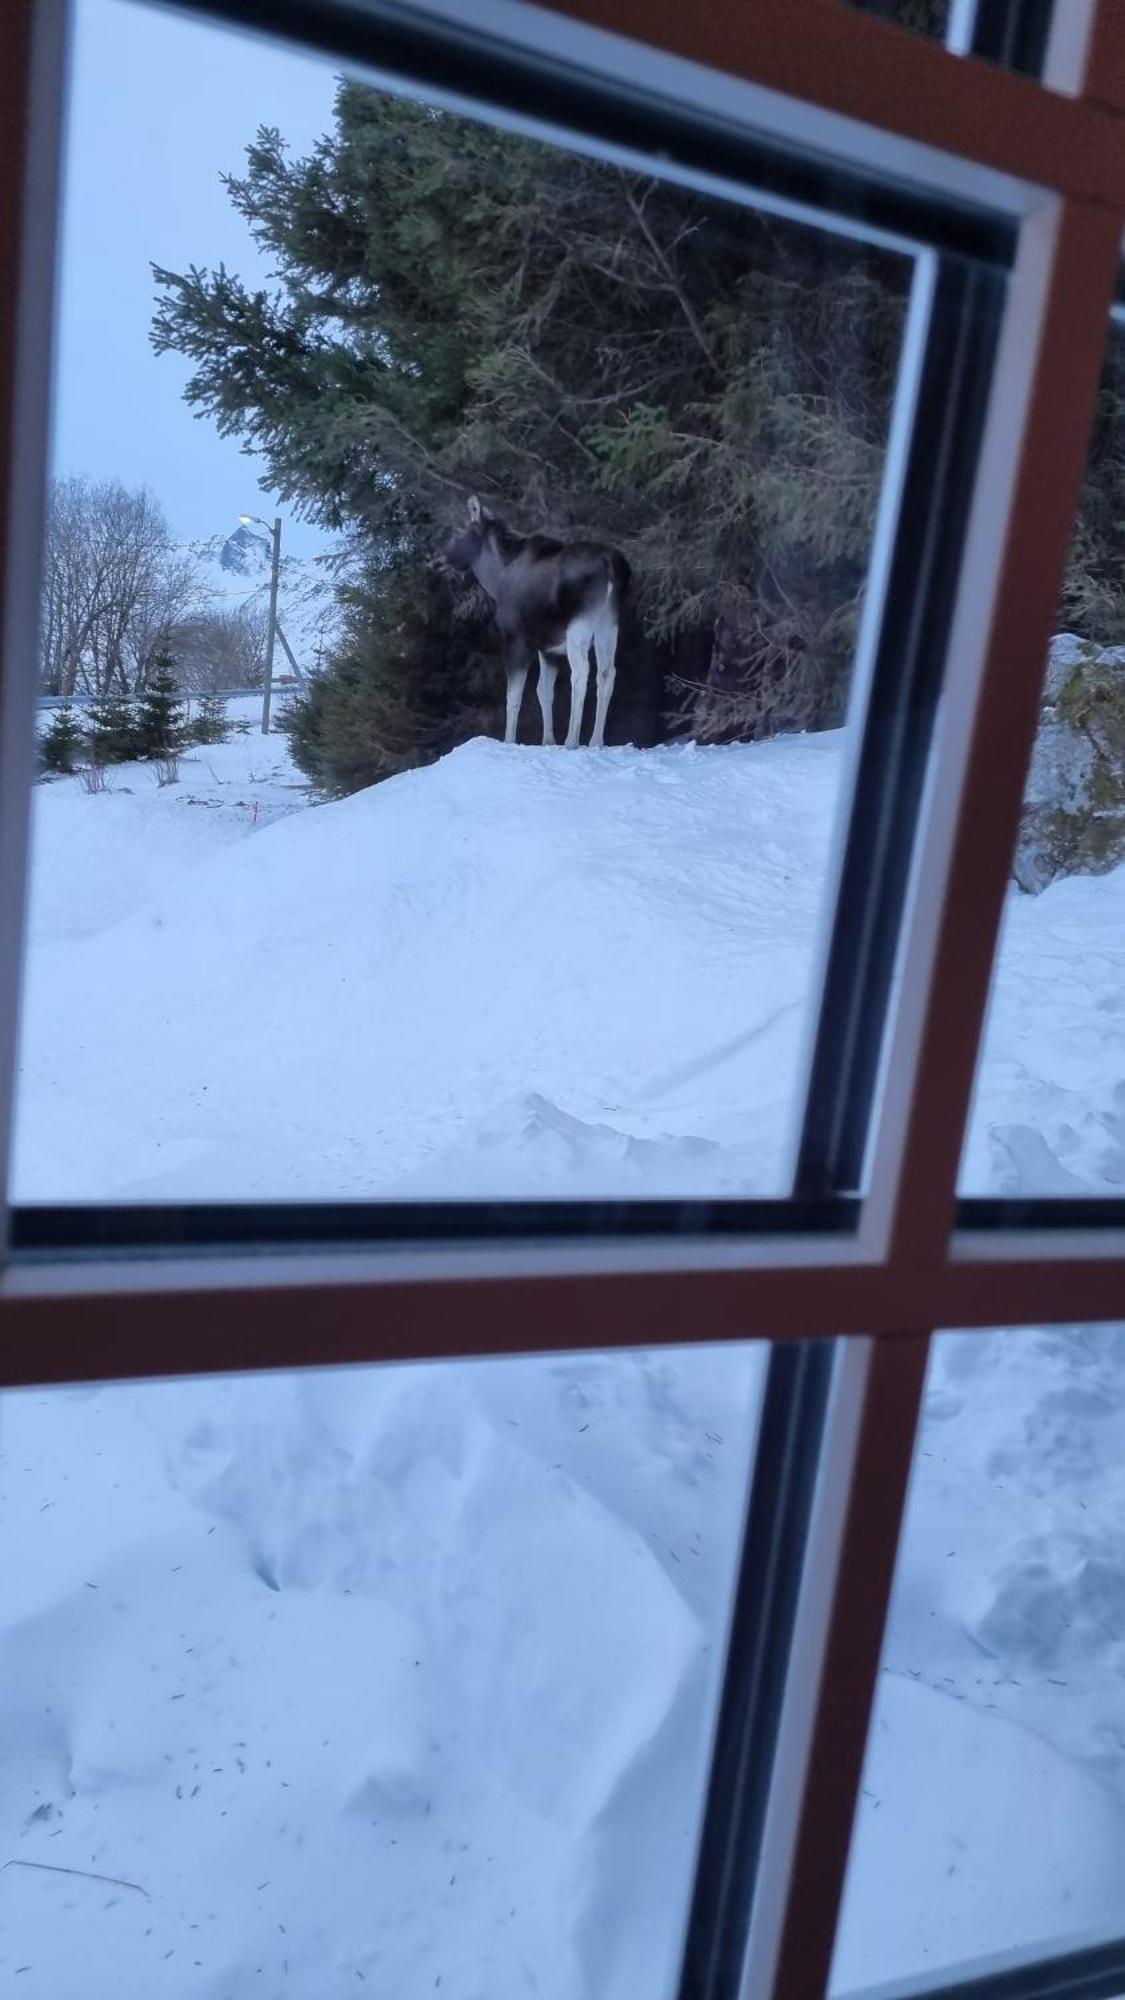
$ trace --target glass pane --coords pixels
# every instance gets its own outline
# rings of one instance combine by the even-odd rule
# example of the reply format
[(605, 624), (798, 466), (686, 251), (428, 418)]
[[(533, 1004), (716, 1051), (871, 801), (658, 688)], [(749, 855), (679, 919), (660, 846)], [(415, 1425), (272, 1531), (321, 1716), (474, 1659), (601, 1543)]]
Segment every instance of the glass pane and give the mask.
[(27, 2000), (265, 1994), (312, 2000), (363, 1990), (399, 2000), (528, 1994), (551, 2000), (622, 2000), (674, 1994), (764, 1359), (761, 1349), (692, 1349), (679, 1353), (565, 1357), (11, 1393), (3, 1398), (3, 1530), (0, 1536), (0, 1739), (4, 1867), (0, 1872), (0, 1985)]
[[(60, 363), (43, 642), (43, 781), (38, 785), (14, 1188), (21, 1201), (786, 1194), (790, 1181), (855, 644), (913, 261), (352, 83), (301, 58), (121, 0), (79, 0), (66, 196)], [(544, 745), (571, 723), (567, 632), (581, 679), (594, 640), (580, 750)], [(619, 618), (620, 643), (603, 750), (595, 706)], [(270, 731), (261, 727), (270, 635), (275, 634)], [(269, 611), (277, 548), (280, 617)]]
[(841, 1994), (942, 1970), (1005, 1952), (1045, 1955), (1125, 1930), (1125, 1729), (1122, 1725), (1121, 1667), (1125, 1652), (1125, 1571), (1121, 1527), (1125, 1432), (1125, 1325), (944, 1333), (935, 1340), (868, 1749), (832, 1985)]
[(1125, 1195), (1125, 575), (1121, 563), (1125, 498), (1125, 331), (1115, 326), (1110, 335), (1088, 470), (1050, 657), (962, 1168), (962, 1193), (1038, 1196)]

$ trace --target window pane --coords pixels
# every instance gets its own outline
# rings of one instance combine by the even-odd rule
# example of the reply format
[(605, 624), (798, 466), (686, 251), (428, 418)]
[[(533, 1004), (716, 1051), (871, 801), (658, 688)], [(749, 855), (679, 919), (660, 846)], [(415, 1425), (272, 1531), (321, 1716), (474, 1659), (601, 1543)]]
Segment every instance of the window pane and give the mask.
[(1125, 1933), (1125, 1732), (1122, 1728), (1121, 1665), (1125, 1643), (1125, 1572), (1121, 1533), (1122, 1469), (1125, 1465), (1125, 1325), (943, 1333), (934, 1347), (869, 1743), (832, 1984), (840, 1993), (943, 1970), (997, 1953), (1054, 1953), (1099, 1934)]
[[(43, 697), (15, 1181), (20, 1200), (785, 1194), (790, 1182), (855, 644), (913, 261), (358, 85), (307, 60), (119, 0), (79, 0), (69, 146), (55, 464), (42, 644)], [(596, 661), (579, 752), (545, 747), (536, 675), (559, 739), (569, 727), (568, 629), (579, 666), (601, 633), (603, 687), (616, 616), (622, 629), (605, 749), (594, 749)], [(261, 733), (276, 519), (281, 521), (271, 732)], [(528, 663), (516, 746), (505, 745), (506, 697)], [(518, 538), (561, 536), (564, 558)]]
[(759, 1349), (521, 1360), (12, 1393), (3, 1397), (3, 1532), (0, 1538), (0, 1742), (3, 1759), (0, 1984), (33, 2000), (78, 2000), (92, 1991), (165, 1996), (370, 1992), (397, 1996), (534, 1994), (561, 2000), (673, 1994), (764, 1359)]
[(1048, 670), (962, 1169), (963, 1193), (1049, 1196), (1125, 1194), (1125, 592), (1121, 558), (1125, 485), (1125, 332), (1114, 326), (1110, 336), (1087, 475)]

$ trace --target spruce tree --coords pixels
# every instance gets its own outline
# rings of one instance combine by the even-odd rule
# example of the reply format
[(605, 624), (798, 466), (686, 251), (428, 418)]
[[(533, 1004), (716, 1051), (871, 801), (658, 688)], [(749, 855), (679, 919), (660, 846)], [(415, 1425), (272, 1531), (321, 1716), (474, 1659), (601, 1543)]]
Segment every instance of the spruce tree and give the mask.
[(149, 760), (174, 756), (183, 747), (185, 739), (185, 714), (172, 656), (162, 649), (155, 657), (151, 671), (138, 703), (136, 722), (136, 755)]
[(102, 764), (114, 764), (128, 761), (138, 755), (137, 719), (131, 699), (119, 691), (103, 693), (93, 704), (90, 711), (90, 753), (92, 761)]
[[(810, 722), (838, 717), (869, 552), (910, 274), (909, 260), (791, 227), (729, 203), (347, 82), (338, 90), (334, 129), (306, 160), (291, 159), (278, 132), (262, 130), (228, 192), (278, 275), (273, 292), (243, 283), (229, 267), (159, 270), (153, 344), (189, 360), (188, 401), (260, 456), (268, 486), (329, 528), (351, 531), (353, 568), (369, 598), (393, 604), (478, 491), (515, 531), (607, 540), (623, 549), (633, 573), (632, 607), (653, 679), (706, 675), (717, 619), (734, 626), (755, 676), (763, 650), (785, 676), (800, 661)], [(469, 652), (441, 671), (422, 632), (414, 646), (400, 626), (379, 656), (353, 631), (328, 671), (346, 674), (353, 708), (356, 636), (366, 657), (368, 747), (385, 767), (450, 748), (479, 706)], [(495, 693), (502, 687), (495, 633), (488, 650)], [(637, 666), (637, 645), (623, 634), (622, 665)], [(446, 720), (434, 728), (439, 691)]]
[(40, 740), (39, 749), (40, 768), (45, 772), (61, 774), (73, 774), (79, 762), (83, 746), (83, 734), (76, 720), (71, 703), (67, 700), (60, 704), (53, 712), (49, 725)]
[(216, 689), (203, 695), (199, 713), (190, 726), (191, 740), (200, 745), (215, 745), (228, 741), (231, 731), (230, 720), (225, 696)]

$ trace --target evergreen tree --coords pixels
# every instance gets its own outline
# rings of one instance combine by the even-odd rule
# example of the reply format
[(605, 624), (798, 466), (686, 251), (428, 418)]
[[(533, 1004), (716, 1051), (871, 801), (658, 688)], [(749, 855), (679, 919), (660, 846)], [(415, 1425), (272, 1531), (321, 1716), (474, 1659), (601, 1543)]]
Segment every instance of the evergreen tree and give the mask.
[(90, 708), (90, 753), (92, 761), (102, 764), (116, 764), (138, 756), (137, 718), (130, 698), (119, 692), (107, 692), (98, 697)]
[(226, 699), (222, 693), (212, 690), (202, 697), (199, 714), (190, 725), (190, 739), (199, 745), (215, 745), (227, 741), (231, 733), (231, 728)]
[(489, 670), (490, 615), (471, 594), (457, 599), (427, 565), (402, 561), (381, 576), (376, 591), (351, 590), (343, 637), (332, 670), (317, 675), (279, 711), (279, 725), (288, 736), (295, 763), (319, 790), (339, 796), (431, 761), (453, 741), (498, 728), (502, 714), (500, 690)]
[(65, 700), (53, 712), (50, 722), (39, 743), (39, 760), (42, 771), (61, 774), (72, 774), (77, 767), (83, 747), (83, 734), (74, 716), (72, 704)]
[[(746, 209), (345, 82), (338, 91), (334, 130), (305, 161), (290, 161), (278, 132), (262, 130), (229, 194), (280, 277), (280, 292), (251, 291), (229, 270), (160, 271), (153, 343), (192, 362), (187, 398), (262, 457), (270, 487), (332, 529), (350, 529), (361, 594), (396, 604), (476, 489), (518, 530), (596, 536), (622, 546), (635, 575), (634, 612), (656, 676), (706, 674), (716, 619), (765, 633), (771, 653), (812, 655), (828, 716), (837, 713), (864, 578), (909, 274), (907, 260), (782, 225)], [(355, 707), (358, 642), (370, 695), (365, 726), (389, 769), (404, 756), (441, 754), (480, 709), (475, 649), (443, 665), (422, 635), (413, 651), (401, 632), (379, 657), (354, 624), (337, 663)], [(323, 708), (328, 696), (309, 694), (294, 706)]]
[[(421, 569), (475, 490), (517, 530), (600, 537), (620, 545), (633, 568), (632, 623), (620, 650), (623, 695), (641, 658), (657, 689), (648, 714), (629, 720), (634, 741), (668, 708), (697, 733), (724, 738), (840, 719), (863, 591), (911, 263), (685, 189), (346, 82), (337, 93), (333, 129), (303, 161), (290, 158), (278, 131), (262, 129), (228, 192), (279, 279), (276, 292), (248, 288), (227, 268), (161, 271), (152, 342), (191, 361), (188, 401), (261, 457), (270, 487), (328, 528), (350, 532), (357, 602), (380, 613), (349, 618), (346, 642), (326, 671), (342, 683), (296, 697), (294, 742), (316, 764), (308, 732), (338, 709), (369, 747), (357, 760), (341, 742), (331, 787), (446, 750), (501, 693), (496, 643), (482, 606), (454, 596), (439, 619), (478, 618), (474, 641), (443, 655), (413, 614)], [(1062, 612), (1067, 624), (1093, 639), (1125, 639), (1119, 524), (1125, 505), (1125, 355), (1113, 344)], [(941, 32), (945, 0), (864, 0), (871, 12), (927, 33)]]
[(173, 756), (182, 748), (185, 740), (185, 715), (172, 657), (165, 649), (156, 655), (149, 677), (138, 701), (136, 721), (136, 755), (149, 760)]

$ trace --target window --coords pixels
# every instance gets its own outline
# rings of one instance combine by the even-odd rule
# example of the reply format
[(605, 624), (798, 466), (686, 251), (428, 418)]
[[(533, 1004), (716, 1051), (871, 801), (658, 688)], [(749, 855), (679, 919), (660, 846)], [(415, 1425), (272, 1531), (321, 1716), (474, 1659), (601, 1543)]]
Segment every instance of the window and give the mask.
[[(3, 1163), (8, 1212), (0, 1326), (3, 1327), (4, 1447), (24, 1441), (54, 1468), (35, 1500), (35, 1459), (14, 1454), (5, 1478), (26, 1514), (4, 1551), (30, 1616), (3, 1638), (41, 1712), (33, 1643), (64, 1614), (91, 1642), (67, 1729), (84, 1747), (73, 1797), (25, 1712), (10, 1717), (23, 1793), (19, 1843), (61, 1851), (74, 1800), (96, 1805), (114, 1701), (126, 1688), (100, 1590), (170, 1552), (195, 1473), (229, 1500), (208, 1543), (232, 1533), (243, 1599), (253, 1578), (254, 1619), (272, 1590), (269, 1553), (242, 1531), (273, 1476), (308, 1499), (303, 1450), (286, 1458), (288, 1413), (332, 1409), (315, 1433), (316, 1477), (346, 1463), (374, 1403), (390, 1407), (408, 1377), (419, 1427), (435, 1436), (453, 1399), (467, 1422), (454, 1477), (438, 1452), (419, 1469), (408, 1423), (386, 1439), (386, 1461), (403, 1464), (415, 1534), (430, 1537), (443, 1587), (428, 1605), (448, 1657), (478, 1612), (480, 1551), (451, 1502), (451, 1483), (487, 1483), (519, 1461), (490, 1525), (519, 1532), (521, 1574), (549, 1610), (546, 1671), (560, 1665), (552, 1575), (562, 1591), (589, 1530), (611, 1606), (575, 1603), (571, 1622), (603, 1673), (609, 1634), (636, 1660), (623, 1571), (612, 1548), (676, 1621), (689, 1583), (650, 1557), (672, 1491), (686, 1521), (697, 1503), (714, 1538), (713, 1587), (688, 1648), (707, 1627), (714, 1660), (676, 1710), (676, 1775), (654, 1742), (626, 1776), (620, 1760), (671, 1713), (644, 1678), (671, 1664), (668, 1631), (645, 1657), (632, 1698), (616, 1687), (623, 1734), (615, 1743), (620, 1780), (606, 1809), (570, 1826), (567, 1865), (586, 1870), (589, 1960), (550, 1960), (561, 2000), (605, 1990), (608, 1977), (687, 2000), (828, 1992), (852, 1825), (858, 1825), (850, 1895), (843, 1902), (836, 1985), (1103, 1994), (1125, 1985), (1125, 1920), (1112, 1883), (1088, 1878), (1074, 1907), (1082, 1944), (1045, 1881), (1043, 1844), (1023, 1848), (1027, 1874), (992, 1850), (1002, 1894), (983, 1927), (913, 1925), (908, 1894), (880, 1904), (887, 1840), (862, 1771), (888, 1603), (887, 1664), (897, 1661), (919, 1596), (944, 1600), (917, 1551), (932, 1550), (938, 1523), (954, 1517), (921, 1454), (908, 1509), (914, 1440), (959, 1422), (969, 1467), (995, 1470), (989, 1412), (1033, 1377), (1033, 1415), (1063, 1502), (1020, 1533), (1043, 1537), (1046, 1570), (1056, 1580), (1086, 1531), (1071, 1512), (1094, 1491), (1104, 1511), (1112, 1452), (1083, 1453), (1079, 1479), (1075, 1427), (1096, 1428), (1116, 1385), (1125, 1218), (1111, 1177), (1066, 1160), (1064, 1124), (1104, 1119), (1113, 1092), (1096, 1050), (1082, 1105), (1034, 1118), (988, 1107), (996, 1058), (986, 1037), (980, 1100), (989, 1121), (1024, 1121), (1072, 1176), (1037, 1176), (1035, 1146), (1016, 1181), (991, 1157), (955, 1198), (1002, 909), (1103, 367), (1125, 220), (1123, 26), (1110, 1), (953, 9), (954, 64), (926, 35), (895, 31), (833, 0), (741, 12), (737, 21), (658, 0), (560, 0), (482, 8), (318, 0), (287, 12), (284, 48), (254, 0), (203, 0), (189, 29), (177, 10), (128, 9), (104, 0), (139, 46), (149, 37), (253, 31), (268, 62), (328, 60), (319, 80), (340, 71), (362, 95), (357, 105), (432, 106), (480, 144), (525, 148), (598, 184), (610, 172), (788, 280), (802, 257), (800, 300), (816, 259), (854, 301), (810, 356), (825, 419), (853, 400), (856, 377), (875, 352), (865, 289), (873, 272), (894, 274), (896, 312), (884, 316), (879, 426), (870, 425), (862, 535), (851, 545), (852, 615), (836, 683), (849, 712), (834, 781), (839, 815), (829, 836), (830, 785), (818, 802), (810, 771), (831, 745), (787, 732), (687, 753), (719, 770), (803, 760), (786, 790), (764, 787), (739, 823), (740, 847), (722, 875), (712, 832), (687, 811), (668, 842), (700, 836), (677, 911), (669, 909), (667, 962), (653, 959), (648, 992), (629, 969), (645, 1032), (621, 1034), (614, 1063), (568, 1103), (533, 1079), (523, 1021), (513, 1026), (514, 1066), (548, 1104), (517, 1105), (514, 1125), (463, 1125), (463, 1102), (434, 1140), (405, 1158), (418, 1120), (446, 1107), (479, 1058), (471, 1039), (482, 1013), (465, 956), (451, 973), (466, 1027), (456, 1060), (403, 1039), (380, 1081), (399, 1097), (379, 1184), (343, 1145), (334, 1157), (327, 1120), (297, 1175), (285, 1132), (297, 1094), (316, 1092), (358, 1028), (341, 1013), (274, 1068), (254, 996), (274, 1002), (246, 912), (265, 852), (295, 854), (299, 845), (326, 842), (315, 867), (316, 894), (287, 932), (283, 896), (257, 937), (280, 979), (325, 983), (344, 919), (342, 864), (318, 827), (385, 812), (389, 784), (348, 803), (283, 813), (282, 783), (254, 785), (279, 824), (248, 833), (166, 903), (172, 928), (136, 926), (144, 870), (161, 868), (176, 822), (150, 773), (151, 839), (128, 836), (130, 880), (90, 868), (89, 818), (73, 821), (74, 884), (51, 858), (33, 781), (38, 671), (62, 600), (50, 597), (49, 475), (83, 471), (46, 450), (53, 326), (60, 337), (60, 382), (85, 328), (93, 343), (112, 322), (96, 286), (52, 296), (64, 110), (64, 29), (76, 31), (74, 119), (66, 144), (81, 138), (83, 64), (106, 60), (94, 6), (18, 0), (0, 20), (0, 126), (11, 199), (0, 212), (0, 444), (3, 446), (0, 966), (0, 1075), (16, 1138)], [(117, 1938), (119, 1977), (148, 1976), (117, 1837), (36, 1869), (1, 1872), (3, 1955), (33, 1941), (46, 1955), (9, 1958), (23, 1991), (61, 1992), (84, 1973), (48, 1878), (64, 1867), (117, 1878), (74, 1885), (71, 1936)], [(656, 871), (638, 874), (638, 848), (608, 879), (602, 904), (554, 881), (560, 981), (596, 918), (603, 973), (654, 912)], [(103, 1423), (131, 1452), (140, 1413), (164, 1433), (178, 1496), (164, 1467), (150, 1486), (154, 1552), (108, 1558), (119, 1502), (94, 1455)], [(1106, 1852), (1120, 1808), (1079, 1768), (1099, 1716), (1056, 1702), (1076, 1732), (1035, 1752), (1070, 1825), (1103, 1828)], [(530, 1754), (512, 1666), (535, 1652), (534, 1619), (510, 1655), (479, 1655), (478, 1708), (466, 1701), (474, 1756), (493, 1726)], [(659, 1922), (613, 1927), (613, 1826), (641, 1830), (661, 1871)], [(574, 1385), (614, 1418), (601, 1434), (592, 1499), (547, 1453)], [(667, 759), (520, 749), (503, 769), (548, 768), (545, 787), (600, 783), (639, 768), (640, 797)], [(602, 447), (581, 436), (602, 478), (659, 465), (660, 411), (617, 410)], [(932, 1690), (895, 1684), (893, 1731), (913, 1729), (971, 1776), (978, 1739), (957, 1723), (939, 1739)], [(786, 854), (799, 832), (804, 870), (799, 892), (777, 867), (770, 949), (746, 955), (765, 877), (749, 886), (750, 848)], [(115, 1051), (128, 1111), (116, 1106), (107, 1070), (110, 922), (134, 928)], [(297, 1607), (293, 1644), (322, 1645), (390, 1598)], [(681, 311), (684, 352), (711, 347), (733, 311), (720, 294), (702, 318), (676, 297), (677, 267), (648, 274)], [(280, 477), (253, 503), (238, 548), (273, 573)], [(643, 1044), (665, 998), (676, 936), (690, 933), (689, 1007), (671, 1017), (660, 1049)], [(127, 1719), (150, 1807), (151, 1768), (189, 1750), (178, 1719), (141, 1741), (140, 1703)], [(208, 1094), (192, 1026), (205, 1038), (218, 1020), (227, 1038), (218, 1111), (185, 1104)], [(692, 1437), (701, 1424), (734, 1445), (721, 1491), (701, 1469), (693, 1487)], [(258, 223), (293, 192), (283, 157), (261, 141)], [(393, 1968), (398, 1990), (424, 1992), (445, 1976), (426, 1941)], [(582, 859), (569, 807), (524, 806), (538, 833)], [(70, 1431), (89, 1483), (52, 1547)], [(502, 429), (483, 422), (460, 477), (478, 499)], [(161, 1051), (154, 1014), (167, 1008), (170, 1083), (141, 1093), (137, 1058)], [(420, 813), (412, 834), (428, 868), (438, 863), (454, 814)], [(766, 384), (769, 417), (801, 418), (808, 433), (805, 385)], [(207, 1409), (250, 1416), (222, 1472), (206, 1470), (223, 1425)], [(190, 962), (190, 898), (208, 941), (213, 1011)], [(107, 80), (128, 93), (159, 140), (149, 71)], [(1076, 1562), (1083, 1618), (1105, 1609), (1090, 1548)], [(225, 1969), (257, 1935), (246, 1895), (236, 1898)], [(757, 1034), (766, 1058), (729, 1082), (727, 1044)], [(305, 1933), (306, 1990), (320, 1991), (332, 1946)], [(451, 861), (430, 911), (465, 927)], [(659, 1091), (658, 1157), (637, 1110), (645, 1074)], [(762, 967), (791, 1011), (780, 1035), (761, 1011)], [(273, 667), (293, 622), (287, 599), (266, 612)], [(1035, 1551), (1018, 1552), (1006, 1609), (1026, 1604)], [(551, 1842), (551, 1814), (541, 1812), (511, 1869)], [(76, 1025), (87, 1001), (97, 1073), (83, 1074)], [(373, 1970), (375, 1940), (353, 1933), (349, 1976)], [(800, 493), (839, 462), (812, 450), (801, 461)], [(631, 840), (654, 821), (648, 806), (615, 803)], [(312, 335), (305, 308), (270, 325), (270, 337)], [(447, 268), (415, 249), (425, 302)], [(457, 1920), (466, 1949), (478, 1950), (482, 1901)], [(321, 1812), (328, 1768), (317, 1761), (303, 1820)], [(245, 1118), (250, 1047), (265, 1127)], [(83, 809), (110, 808), (114, 796), (67, 781)], [(520, 1968), (553, 1952), (546, 1915)], [(519, 1379), (521, 1412), (481, 1385)], [(507, 1431), (536, 1430), (535, 1449), (513, 1460)], [(389, 1906), (402, 1916), (419, 1881), (412, 1867)], [(1023, 1723), (980, 1720), (980, 1747)], [(78, 1575), (79, 1555), (101, 1548), (103, 1576)], [(799, 460), (782, 436), (771, 456), (782, 474)], [(889, 1719), (876, 1700), (872, 1774)], [(461, 365), (456, 314), (449, 314), (448, 366)], [(396, 1700), (368, 1703), (374, 1739)], [(177, 696), (152, 675), (152, 715)], [(88, 191), (66, 184), (71, 231)], [(704, 501), (684, 513), (678, 544), (698, 528)], [(474, 376), (486, 403), (511, 377)], [(371, 1513), (371, 1562), (391, 1547)], [(1065, 1007), (1051, 1008), (1044, 1033), (1068, 1033)], [(157, 1162), (156, 1137), (171, 1107), (167, 1159)], [(415, 1012), (424, 1026), (429, 983), (415, 980)], [(177, 1556), (151, 1588), (167, 1603)], [(899, 1594), (892, 1596), (899, 1528), (905, 1519)], [(558, 1524), (564, 1492), (577, 1524), (572, 1537)], [(181, 1413), (199, 1407), (204, 1420), (185, 1438)], [(500, 747), (469, 747), (500, 770)], [(387, 364), (377, 344), (360, 357), (368, 368)], [(695, 1003), (707, 1010), (710, 1042), (698, 1034)], [(496, 1073), (486, 1079), (487, 1108), (496, 1104)]]
[[(778, 1196), (788, 1191), (848, 742), (852, 670), (915, 259), (354, 82), (340, 92), (312, 56), (262, 57), (221, 29), (99, 0), (76, 8), (39, 722), (54, 770), (36, 788), (13, 1179), (20, 1202)], [(475, 479), (504, 533), (581, 529), (629, 563), (606, 758), (545, 755), (575, 724), (565, 659), (524, 652), (505, 677), (491, 608), (474, 573), (432, 559), (465, 542)], [(263, 477), (304, 482), (284, 514), (277, 688), (260, 688), (271, 629), (272, 535), (239, 518), (256, 483), (236, 440), (264, 443)], [(271, 382), (260, 349), (247, 381), (228, 362), (255, 349), (247, 290), (270, 277)], [(181, 78), (174, 111), (152, 102), (150, 76), (170, 68)], [(302, 441), (317, 398), (337, 405), (311, 452)], [(284, 119), (287, 129), (250, 152), (256, 126)], [(602, 726), (592, 683), (581, 741)], [(299, 244), (282, 214), (309, 205)], [(180, 676), (175, 696), (161, 696), (162, 661)], [(285, 334), (295, 315), (308, 322), (299, 352)], [(516, 733), (533, 758), (489, 740)], [(432, 275), (418, 295), (419, 244)]]

